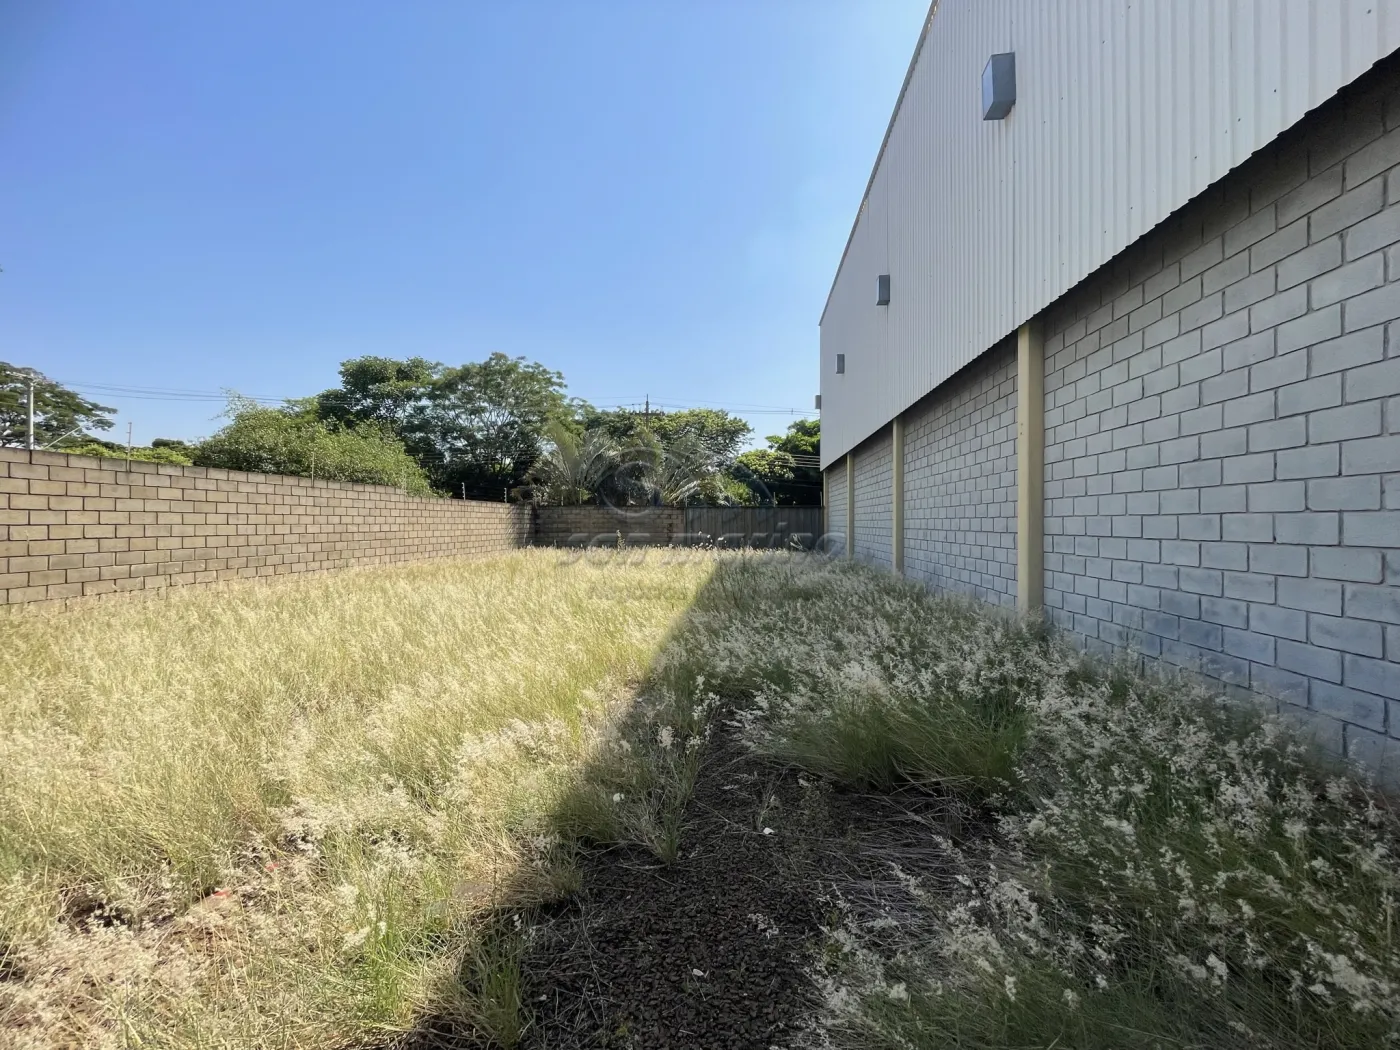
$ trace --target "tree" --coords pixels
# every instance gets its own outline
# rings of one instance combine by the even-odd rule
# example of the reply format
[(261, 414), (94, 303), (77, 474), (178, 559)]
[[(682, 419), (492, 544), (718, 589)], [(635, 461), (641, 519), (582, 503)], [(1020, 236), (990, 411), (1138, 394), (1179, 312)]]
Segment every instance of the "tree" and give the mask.
[(324, 478), (349, 482), (405, 487), (414, 494), (426, 495), (432, 492), (428, 478), (389, 427), (380, 421), (336, 426), (316, 417), (304, 403), (290, 403), (283, 407), (264, 407), (251, 400), (234, 397), (229, 404), (230, 423), (194, 448), (194, 465), (254, 472)]
[(698, 408), (653, 415), (648, 425), (666, 447), (687, 447), (697, 452), (710, 470), (719, 470), (733, 460), (752, 431), (751, 426), (744, 420), (720, 409)]
[(414, 409), (403, 427), (406, 444), (439, 487), (454, 494), (465, 488), (469, 495), (493, 497), (525, 482), (544, 451), (546, 427), (568, 417), (563, 375), (524, 358), (494, 353), (485, 360), (443, 370), (434, 379), (422, 404)]
[(606, 433), (619, 447), (619, 466), (600, 489), (604, 499), (622, 506), (662, 502), (673, 506), (687, 503), (728, 504), (753, 501), (748, 489), (726, 477), (724, 472), (751, 431), (749, 423), (722, 410), (706, 409), (643, 413), (628, 409), (600, 410), (584, 405), (580, 421), (586, 431)]
[(730, 473), (750, 488), (760, 500), (787, 505), (820, 505), (822, 482), (819, 466), (820, 444), (820, 420), (803, 418), (789, 425), (784, 435), (770, 435), (767, 439), (769, 448), (752, 450), (738, 456)]
[(542, 501), (552, 505), (582, 505), (593, 501), (617, 466), (617, 448), (611, 437), (601, 429), (579, 432), (558, 419), (549, 424), (548, 435), (550, 440), (535, 468), (535, 476), (540, 484)]
[(33, 369), (0, 362), (0, 445), (23, 447), (27, 441), (29, 381), (34, 381), (35, 437), (36, 447), (81, 442), (90, 438), (87, 429), (108, 430), (113, 426), (109, 415), (117, 410), (90, 401)]
[(410, 417), (425, 404), (434, 381), (442, 374), (443, 366), (420, 357), (399, 360), (376, 356), (365, 356), (341, 362), (340, 368), (341, 386), (325, 391), (316, 397), (317, 413), (321, 419), (341, 425), (371, 422), (386, 424), (401, 436)]

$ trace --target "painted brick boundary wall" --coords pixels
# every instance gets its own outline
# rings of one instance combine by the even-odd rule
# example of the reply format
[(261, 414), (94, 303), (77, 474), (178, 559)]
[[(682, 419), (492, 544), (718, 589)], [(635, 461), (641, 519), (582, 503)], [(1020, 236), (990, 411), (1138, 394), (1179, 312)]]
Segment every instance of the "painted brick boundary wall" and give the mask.
[(411, 497), (399, 489), (212, 469), (102, 459), (0, 447), (0, 606), (245, 578), (503, 551), (526, 545), (530, 537), (530, 508), (526, 505)]
[[(1040, 317), (1045, 369), (1044, 600), (1050, 618), (1086, 648), (1108, 654), (1122, 651), (1205, 674), (1240, 696), (1262, 698), (1315, 729), (1320, 744), (1379, 770), (1384, 784), (1400, 790), (1400, 56), (1390, 57), (1065, 295)], [(1015, 350), (996, 347), (905, 413), (903, 549), (906, 575), (1003, 605), (1016, 594)], [(839, 462), (828, 469), (829, 522), (837, 530), (844, 519), (845, 471)], [(856, 502), (857, 557), (869, 530), (888, 528), (890, 512)]]

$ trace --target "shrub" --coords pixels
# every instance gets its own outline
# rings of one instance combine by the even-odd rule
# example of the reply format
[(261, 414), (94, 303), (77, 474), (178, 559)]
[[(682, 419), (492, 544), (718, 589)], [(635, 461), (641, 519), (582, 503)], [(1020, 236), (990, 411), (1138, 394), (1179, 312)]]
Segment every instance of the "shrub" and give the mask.
[(54, 449), (69, 454), (101, 458), (128, 459), (145, 462), (164, 463), (178, 465), (190, 465), (192, 461), (187, 448), (183, 449), (156, 446), (128, 448), (107, 442), (86, 442)]
[(426, 474), (405, 450), (403, 443), (381, 424), (369, 422), (346, 426), (327, 423), (295, 408), (265, 408), (252, 402), (235, 400), (230, 409), (231, 423), (195, 447), (193, 458), (195, 465), (251, 472), (323, 478), (348, 482), (402, 487), (417, 495), (428, 495), (432, 491)]

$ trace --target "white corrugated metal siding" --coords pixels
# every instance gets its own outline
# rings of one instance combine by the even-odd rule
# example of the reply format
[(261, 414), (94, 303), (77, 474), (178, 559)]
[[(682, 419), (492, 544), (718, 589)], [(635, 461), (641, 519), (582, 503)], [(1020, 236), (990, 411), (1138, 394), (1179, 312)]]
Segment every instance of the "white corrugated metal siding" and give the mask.
[[(821, 326), (822, 464), (846, 452), (1135, 240), (1400, 45), (1400, 0), (940, 0), (929, 25), (828, 300)], [(1016, 53), (1017, 102), (1007, 120), (983, 122), (980, 112), (980, 77), (990, 54)], [(891, 304), (876, 307), (876, 278), (891, 273)], [(834, 356), (846, 353), (846, 375), (836, 376)]]

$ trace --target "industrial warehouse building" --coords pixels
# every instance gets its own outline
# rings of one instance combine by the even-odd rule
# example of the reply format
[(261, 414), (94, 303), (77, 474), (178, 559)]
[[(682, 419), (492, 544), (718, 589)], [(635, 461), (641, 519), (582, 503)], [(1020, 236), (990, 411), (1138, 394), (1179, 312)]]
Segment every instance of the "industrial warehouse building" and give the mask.
[(1400, 54), (1400, 0), (938, 0), (931, 9), (821, 319), (822, 456), (829, 527), (854, 557), (997, 605), (1040, 608), (1088, 649), (1135, 652), (1270, 699), (1315, 727), (1320, 741), (1400, 778)]

